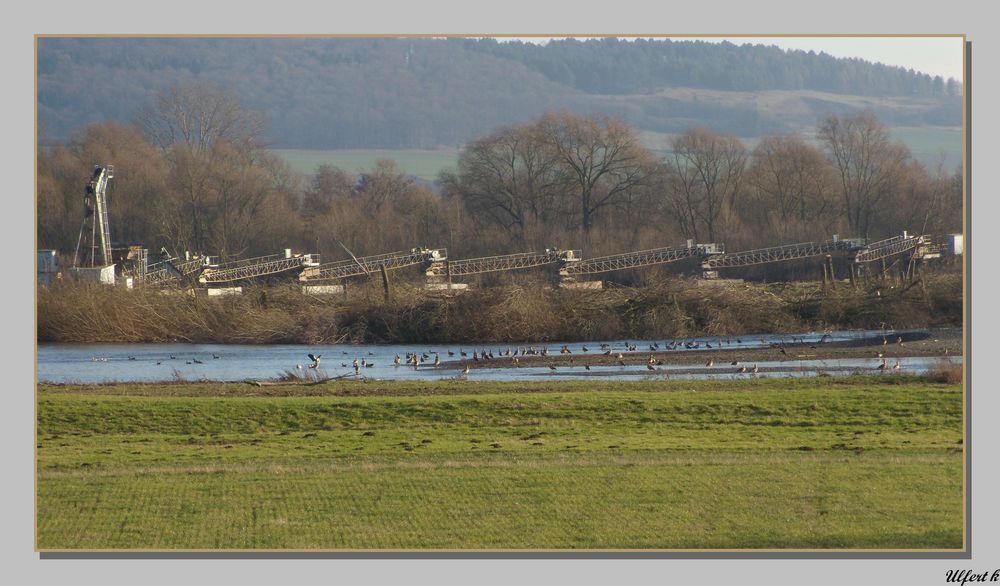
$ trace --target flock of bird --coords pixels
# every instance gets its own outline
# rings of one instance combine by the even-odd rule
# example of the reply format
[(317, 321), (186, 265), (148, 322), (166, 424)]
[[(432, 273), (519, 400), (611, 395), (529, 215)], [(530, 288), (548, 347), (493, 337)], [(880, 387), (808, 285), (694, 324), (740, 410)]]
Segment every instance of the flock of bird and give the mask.
[[(464, 349), (446, 351), (449, 358), (459, 357), (463, 364), (462, 376), (469, 375), (473, 364), (505, 359), (515, 367), (519, 366), (519, 357), (549, 357), (551, 352), (547, 346), (537, 347), (531, 345), (519, 347), (493, 350), (484, 348), (473, 350), (471, 355)], [(674, 340), (648, 343), (649, 352), (671, 351), (679, 349), (693, 350), (702, 349), (720, 349), (733, 343), (743, 345), (741, 337), (728, 337), (715, 340), (715, 346), (712, 341), (698, 340)], [(410, 366), (416, 369), (423, 367), (439, 368), (443, 363), (439, 351), (430, 350), (422, 352), (405, 352), (405, 356), (395, 355), (393, 361), (395, 367)], [(639, 353), (638, 345), (626, 341), (621, 348), (613, 348), (609, 343), (600, 343), (599, 355), (613, 358), (618, 367), (625, 368), (629, 365), (624, 353)], [(355, 356), (352, 362), (339, 362), (342, 368), (353, 368), (356, 375), (363, 369), (375, 367), (374, 363), (365, 358)], [(749, 366), (733, 360), (728, 365), (735, 368), (731, 371), (735, 374), (757, 374), (761, 371), (757, 364)], [(874, 369), (880, 371), (902, 369), (898, 357), (890, 368), (884, 351), (874, 353), (881, 362)], [(830, 333), (825, 333), (818, 339), (810, 343), (800, 337), (791, 337), (791, 344), (808, 344), (813, 350), (830, 338)], [(760, 346), (775, 349), (783, 356), (787, 355), (785, 339), (769, 343), (761, 336)], [(645, 362), (645, 368), (650, 371), (658, 371), (663, 362), (651, 354)], [(306, 355), (310, 362), (305, 368), (315, 370), (320, 368), (322, 355), (310, 353)], [(562, 345), (557, 352), (561, 355), (574, 354), (573, 350), (567, 345)], [(203, 364), (203, 360), (193, 357), (186, 364)], [(107, 362), (107, 357), (92, 357), (93, 362)], [(705, 363), (706, 368), (713, 368), (716, 364), (712, 358)], [(579, 351), (586, 354), (592, 351), (583, 343)], [(896, 336), (895, 345), (904, 346), (902, 336)], [(548, 362), (548, 370), (557, 371), (556, 363)], [(888, 346), (890, 342), (887, 336), (882, 336), (882, 346)], [(570, 357), (564, 367), (578, 366)], [(592, 364), (584, 362), (581, 366), (590, 372)], [(218, 354), (212, 353), (212, 359), (221, 359)], [(170, 355), (169, 360), (177, 360), (176, 355)], [(303, 369), (302, 364), (297, 364), (296, 369)], [(129, 356), (127, 360), (135, 360), (135, 356)], [(342, 351), (343, 356), (348, 356), (348, 351)], [(374, 356), (373, 352), (368, 352), (368, 356)]]
[[(185, 360), (185, 364), (189, 365), (196, 364), (204, 364), (204, 361), (194, 357), (189, 360)], [(99, 357), (95, 356), (91, 358), (91, 362), (108, 362), (108, 357)], [(220, 355), (213, 353), (211, 355), (212, 359), (221, 359)], [(169, 355), (169, 360), (178, 360), (177, 355)], [(134, 361), (138, 359), (134, 356), (128, 356), (127, 361)], [(162, 365), (163, 359), (155, 361), (157, 365)]]
[[(462, 376), (468, 375), (475, 364), (504, 359), (507, 363), (517, 367), (521, 357), (547, 357), (554, 354), (547, 346), (537, 347), (530, 345), (526, 346), (492, 350), (485, 348), (472, 350), (471, 354), (462, 347), (456, 352), (450, 349), (445, 351), (450, 359), (457, 357), (462, 363)], [(702, 349), (719, 349), (732, 344), (743, 345), (741, 337), (727, 337), (713, 342), (704, 340), (674, 340), (648, 343), (649, 352), (670, 351), (680, 349), (693, 350)], [(441, 352), (434, 350), (419, 352), (405, 352), (403, 357), (397, 353), (393, 359), (394, 367), (408, 366), (417, 369), (424, 367), (438, 368), (442, 365)], [(599, 355), (613, 358), (619, 367), (624, 368), (629, 366), (624, 353), (635, 353), (640, 351), (637, 344), (626, 341), (619, 349), (607, 343), (600, 343)], [(734, 374), (757, 374), (762, 371), (757, 364), (750, 366), (742, 365), (737, 361), (731, 361)], [(355, 374), (359, 374), (362, 368), (371, 368), (375, 364), (355, 355), (352, 365)], [(648, 371), (661, 371), (657, 367), (665, 363), (650, 355), (644, 366)], [(319, 369), (321, 355), (307, 354), (312, 363), (307, 368)], [(561, 355), (574, 354), (573, 350), (567, 345), (562, 345), (557, 352)], [(827, 341), (831, 335), (827, 332), (812, 344), (812, 348)], [(770, 343), (784, 355), (785, 341)], [(570, 357), (563, 367), (567, 369), (578, 365)], [(555, 363), (550, 362), (546, 365), (550, 371), (559, 370)], [(806, 343), (803, 338), (791, 337), (791, 343)], [(592, 351), (583, 343), (579, 351), (585, 354)], [(710, 360), (704, 365), (710, 369), (715, 366), (714, 360)], [(581, 366), (590, 372), (592, 364), (584, 362)], [(760, 344), (766, 346), (766, 338), (760, 337)], [(349, 368), (349, 363), (341, 362), (341, 368)]]

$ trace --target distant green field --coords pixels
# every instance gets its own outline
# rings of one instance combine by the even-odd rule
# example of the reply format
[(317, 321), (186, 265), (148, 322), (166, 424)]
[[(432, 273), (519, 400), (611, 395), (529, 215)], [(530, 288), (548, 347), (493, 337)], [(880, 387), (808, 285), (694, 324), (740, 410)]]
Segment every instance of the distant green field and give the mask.
[(962, 128), (942, 127), (892, 127), (891, 131), (893, 138), (900, 140), (908, 147), (914, 157), (927, 165), (935, 165), (943, 153), (945, 157), (945, 171), (951, 171), (961, 163), (962, 149)]
[(438, 172), (455, 165), (459, 153), (454, 150), (419, 150), (415, 149), (385, 150), (356, 149), (352, 150), (314, 150), (278, 149), (273, 152), (286, 159), (297, 171), (312, 175), (321, 164), (330, 164), (346, 171), (354, 173), (371, 170), (378, 159), (393, 159), (404, 172), (429, 181), (436, 179)]
[[(405, 173), (430, 181), (436, 180), (439, 171), (455, 168), (459, 151), (450, 149), (430, 150), (407, 149), (393, 150), (361, 149), (319, 150), (277, 149), (273, 151), (286, 160), (299, 172), (311, 174), (322, 164), (329, 164), (350, 172), (356, 173), (372, 169), (376, 161), (383, 158), (394, 160)], [(900, 140), (910, 149), (914, 157), (927, 165), (935, 165), (943, 152), (946, 168), (950, 169), (961, 163), (962, 147), (962, 134), (960, 128), (944, 127), (892, 127), (891, 131), (893, 138)], [(640, 141), (659, 156), (666, 156), (669, 152), (668, 144), (673, 134), (650, 131), (640, 131)], [(759, 142), (759, 136), (742, 139), (749, 150)], [(813, 136), (807, 132), (804, 138), (809, 142), (817, 144)]]
[(349, 382), (309, 387), (262, 387), (212, 383), (59, 387), (41, 386), (38, 392), (38, 547), (43, 549), (224, 548), (850, 548), (957, 549), (962, 547), (962, 393), (960, 385), (940, 385), (917, 378), (863, 378), (806, 380), (507, 383), (469, 382)]

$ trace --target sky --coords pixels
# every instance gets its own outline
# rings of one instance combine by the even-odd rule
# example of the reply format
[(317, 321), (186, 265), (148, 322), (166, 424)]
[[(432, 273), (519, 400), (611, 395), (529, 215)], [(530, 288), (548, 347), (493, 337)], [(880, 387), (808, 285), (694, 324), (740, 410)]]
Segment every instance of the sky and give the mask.
[[(963, 40), (961, 36), (944, 37), (669, 37), (678, 40), (700, 40), (712, 42), (729, 41), (736, 44), (757, 44), (774, 45), (784, 49), (825, 52), (835, 57), (858, 57), (869, 61), (904, 67), (932, 75), (939, 75), (946, 79), (952, 77), (963, 80)], [(543, 43), (554, 37), (515, 37), (521, 40)]]

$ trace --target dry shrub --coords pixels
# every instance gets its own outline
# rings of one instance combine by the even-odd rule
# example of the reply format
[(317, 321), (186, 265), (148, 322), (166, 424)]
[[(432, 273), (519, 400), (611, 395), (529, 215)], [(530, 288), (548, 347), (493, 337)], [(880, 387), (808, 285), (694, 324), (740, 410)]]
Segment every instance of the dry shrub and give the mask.
[(927, 372), (926, 376), (939, 383), (948, 384), (954, 384), (961, 383), (963, 379), (963, 368), (962, 364), (953, 362), (946, 358), (939, 359)]
[(244, 287), (243, 295), (211, 298), (176, 290), (171, 292), (69, 283), (38, 291), (38, 341), (43, 342), (165, 342), (171, 341), (233, 343), (478, 343), (584, 339), (645, 339), (778, 333), (833, 328), (923, 327), (961, 324), (961, 283), (951, 276), (927, 280), (926, 297), (918, 286), (905, 295), (875, 296), (865, 290), (841, 286), (825, 292), (815, 283), (763, 284), (732, 282), (709, 282), (692, 278), (677, 277), (659, 280), (649, 279), (644, 287), (608, 287), (602, 290), (554, 289), (542, 281), (511, 282), (503, 286), (470, 289), (457, 295), (426, 291), (422, 283), (394, 282), (390, 298), (386, 300), (380, 283), (367, 281), (349, 283), (347, 297), (306, 295), (295, 285)]

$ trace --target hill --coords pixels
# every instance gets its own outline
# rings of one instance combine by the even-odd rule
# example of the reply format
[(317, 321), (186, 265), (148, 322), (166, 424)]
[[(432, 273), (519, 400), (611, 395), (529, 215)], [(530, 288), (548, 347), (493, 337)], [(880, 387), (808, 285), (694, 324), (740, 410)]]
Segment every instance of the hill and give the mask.
[(654, 133), (678, 133), (694, 125), (746, 137), (782, 132), (803, 132), (828, 112), (841, 114), (869, 107), (890, 127), (960, 126), (961, 101), (959, 84), (896, 67), (772, 47), (664, 40), (627, 42), (614, 40), (554, 41), (544, 46), (487, 39), (327, 38), (43, 38), (38, 40), (38, 114), (42, 142), (62, 141), (83, 124), (108, 119), (131, 120), (157, 89), (179, 80), (211, 80), (236, 92), (245, 105), (266, 114), (268, 141), (278, 149), (414, 149), (453, 148), (503, 125), (524, 121), (551, 109), (620, 116), (633, 126)]

